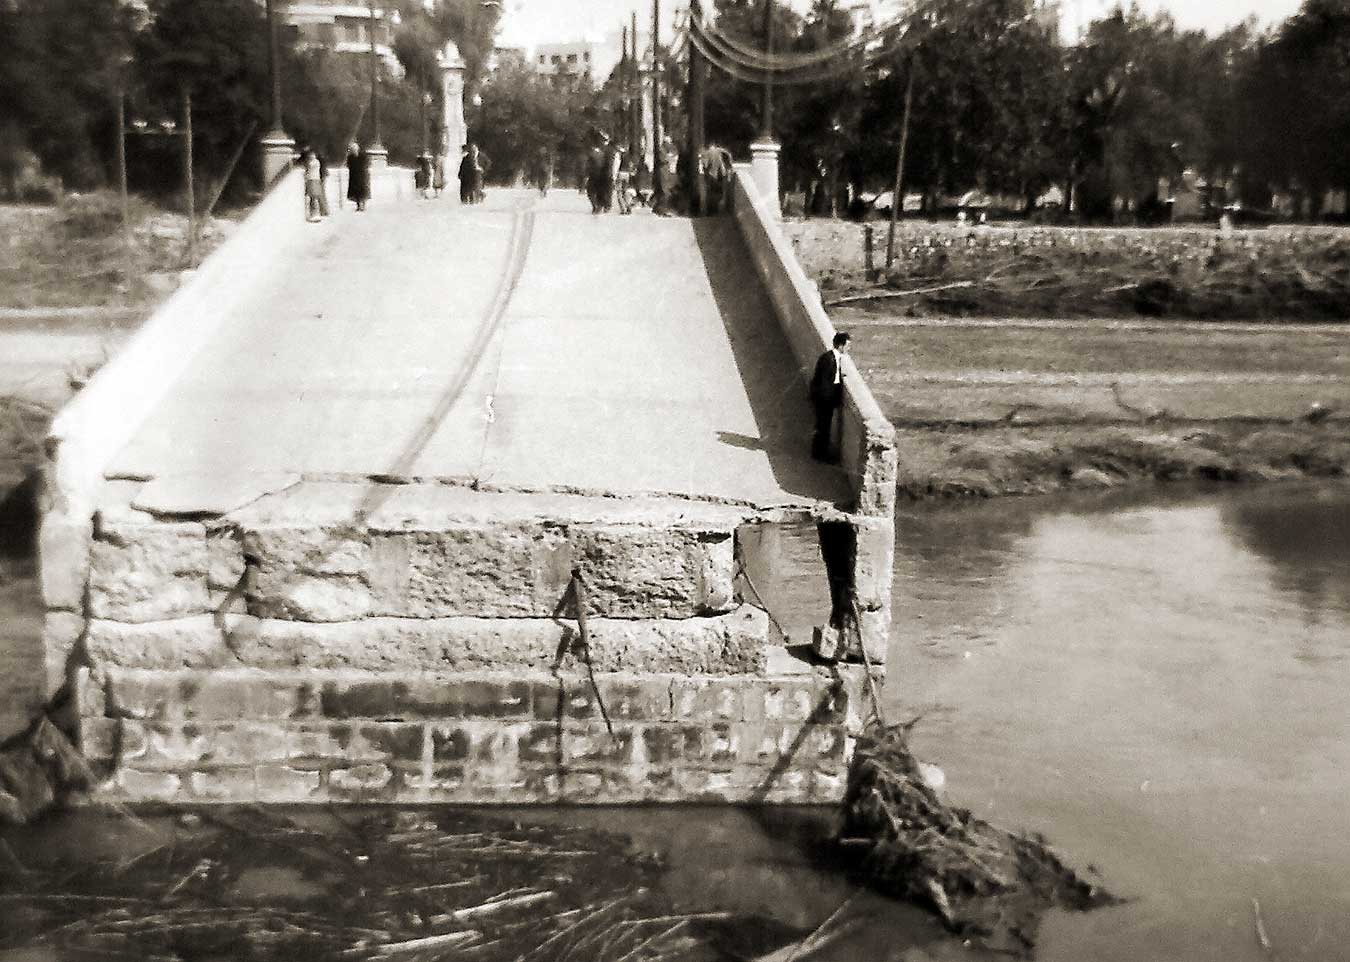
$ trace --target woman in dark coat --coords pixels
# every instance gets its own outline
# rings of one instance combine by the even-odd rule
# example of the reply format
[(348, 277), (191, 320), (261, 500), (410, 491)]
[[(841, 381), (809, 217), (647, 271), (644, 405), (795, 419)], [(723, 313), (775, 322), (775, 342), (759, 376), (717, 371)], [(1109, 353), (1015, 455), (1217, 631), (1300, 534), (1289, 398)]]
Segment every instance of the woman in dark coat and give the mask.
[(364, 149), (354, 143), (349, 146), (346, 161), (348, 176), (347, 199), (355, 203), (358, 211), (364, 211), (370, 196), (370, 171), (369, 156)]

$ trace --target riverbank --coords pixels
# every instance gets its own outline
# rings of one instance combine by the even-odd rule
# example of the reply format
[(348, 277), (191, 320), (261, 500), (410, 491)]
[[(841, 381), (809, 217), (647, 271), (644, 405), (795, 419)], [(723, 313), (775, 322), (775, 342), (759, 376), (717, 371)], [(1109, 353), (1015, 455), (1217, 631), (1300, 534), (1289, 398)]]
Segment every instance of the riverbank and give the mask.
[(1350, 354), (1342, 326), (1099, 321), (1020, 321), (1013, 319), (914, 319), (845, 308), (834, 313), (836, 325), (854, 334), (854, 358), (899, 434), (901, 494), (912, 498), (983, 497), (1190, 480), (1261, 481), (1350, 476)]
[[(906, 255), (883, 284), (895, 289), (944, 288), (919, 297), (849, 301), (868, 287), (862, 264), (862, 225), (828, 220), (790, 222), (785, 226), (809, 275), (816, 280), (836, 326), (853, 333), (853, 356), (900, 437), (900, 495), (915, 499), (1035, 494), (1181, 480), (1261, 481), (1350, 476), (1350, 328), (1327, 318), (1350, 311), (1350, 288), (1330, 300), (1304, 296), (1306, 289), (1339, 290), (1350, 280), (1350, 231), (1299, 228), (1220, 235), (1205, 229), (1127, 230), (973, 228), (905, 223), (900, 236)], [(1206, 262), (1234, 258), (1241, 251), (1261, 285), (1230, 286), (1227, 315), (1213, 306), (1212, 316), (1247, 320), (1190, 320), (1185, 312), (1142, 318), (1123, 286), (1165, 267), (1176, 284), (1199, 284), (1213, 293), (1225, 290), (1225, 268), (1208, 269)], [(1020, 277), (1026, 297), (1010, 300), (1006, 280)], [(1049, 257), (1055, 276), (1040, 283), (1025, 272), (1043, 271)], [(1278, 294), (1290, 313), (1267, 317)], [(997, 284), (977, 282), (992, 273)]]

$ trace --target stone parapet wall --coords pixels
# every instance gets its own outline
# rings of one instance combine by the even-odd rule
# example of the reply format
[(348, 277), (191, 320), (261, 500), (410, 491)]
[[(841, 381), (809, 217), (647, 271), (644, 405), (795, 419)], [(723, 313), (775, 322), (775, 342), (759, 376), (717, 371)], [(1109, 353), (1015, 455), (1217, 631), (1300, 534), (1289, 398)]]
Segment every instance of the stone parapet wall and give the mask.
[(221, 801), (430, 803), (819, 802), (837, 802), (860, 725), (864, 680), (859, 669), (825, 669), (778, 661), (785, 674), (734, 677), (663, 673), (599, 672), (593, 677), (576, 666), (562, 671), (424, 673), (221, 670), (153, 671), (110, 667), (81, 673), (82, 747), (89, 758), (113, 773), (98, 795), (133, 802), (204, 802)]
[[(874, 664), (885, 664), (889, 651), (891, 619), (891, 581), (894, 557), (894, 513), (899, 462), (894, 428), (885, 417), (852, 360), (844, 356), (844, 396), (840, 433), (841, 460), (849, 475), (854, 497), (847, 520), (854, 530), (848, 558), (831, 559), (831, 578), (845, 584), (857, 605), (862, 649)], [(815, 287), (799, 264), (771, 202), (760, 197), (749, 164), (736, 165), (733, 207), (738, 227), (775, 310), (775, 314), (806, 382), (819, 356), (831, 347), (835, 330)]]
[[(815, 288), (799, 263), (769, 203), (760, 197), (748, 164), (736, 164), (733, 209), (741, 234), (775, 310), (780, 325), (806, 381), (819, 356), (830, 348), (835, 330)], [(898, 466), (894, 431), (850, 358), (844, 358), (844, 405), (841, 446), (842, 461), (850, 476), (855, 496), (854, 510), (857, 514), (890, 518), (894, 511)]]

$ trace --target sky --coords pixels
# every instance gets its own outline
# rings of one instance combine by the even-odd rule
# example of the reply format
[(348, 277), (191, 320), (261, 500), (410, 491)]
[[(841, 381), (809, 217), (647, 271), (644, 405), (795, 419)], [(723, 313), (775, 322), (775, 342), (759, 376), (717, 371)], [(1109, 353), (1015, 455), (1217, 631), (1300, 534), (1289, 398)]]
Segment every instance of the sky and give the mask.
[[(503, 0), (506, 10), (499, 42), (505, 45), (530, 47), (542, 42), (595, 38), (614, 31), (636, 10), (644, 34), (651, 17), (651, 0)], [(1252, 14), (1266, 24), (1277, 23), (1293, 13), (1299, 6), (1299, 0), (1138, 0), (1145, 11), (1167, 10), (1181, 27), (1202, 29), (1214, 34)], [(1115, 6), (1114, 0), (1063, 0), (1063, 34), (1068, 40), (1076, 37), (1080, 21), (1084, 24)], [(687, 0), (662, 0), (663, 29), (668, 29), (674, 8), (687, 6)], [(787, 0), (797, 7), (806, 6), (806, 0)]]

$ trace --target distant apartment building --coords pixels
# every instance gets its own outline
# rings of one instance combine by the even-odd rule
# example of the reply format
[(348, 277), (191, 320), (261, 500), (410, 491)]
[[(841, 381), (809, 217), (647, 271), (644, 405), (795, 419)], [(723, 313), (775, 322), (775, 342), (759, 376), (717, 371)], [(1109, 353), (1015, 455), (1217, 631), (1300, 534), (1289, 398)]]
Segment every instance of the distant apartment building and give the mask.
[[(595, 85), (604, 84), (622, 59), (623, 33), (619, 28), (609, 32), (589, 39), (540, 44), (531, 51), (528, 61), (537, 74), (552, 77), (583, 77)], [(646, 34), (641, 34), (638, 43), (639, 52), (646, 58), (650, 58), (650, 40)]]
[(280, 5), (281, 15), (295, 42), (302, 48), (319, 48), (346, 54), (368, 54), (373, 30), (376, 53), (392, 72), (400, 74), (401, 68), (393, 50), (393, 33), (398, 24), (398, 12), (356, 3), (334, 0), (307, 0)]
[(596, 44), (587, 40), (570, 41), (541, 44), (534, 49), (532, 56), (532, 64), (536, 73), (547, 76), (561, 78), (567, 77), (582, 78), (594, 82), (595, 78), (594, 65)]

